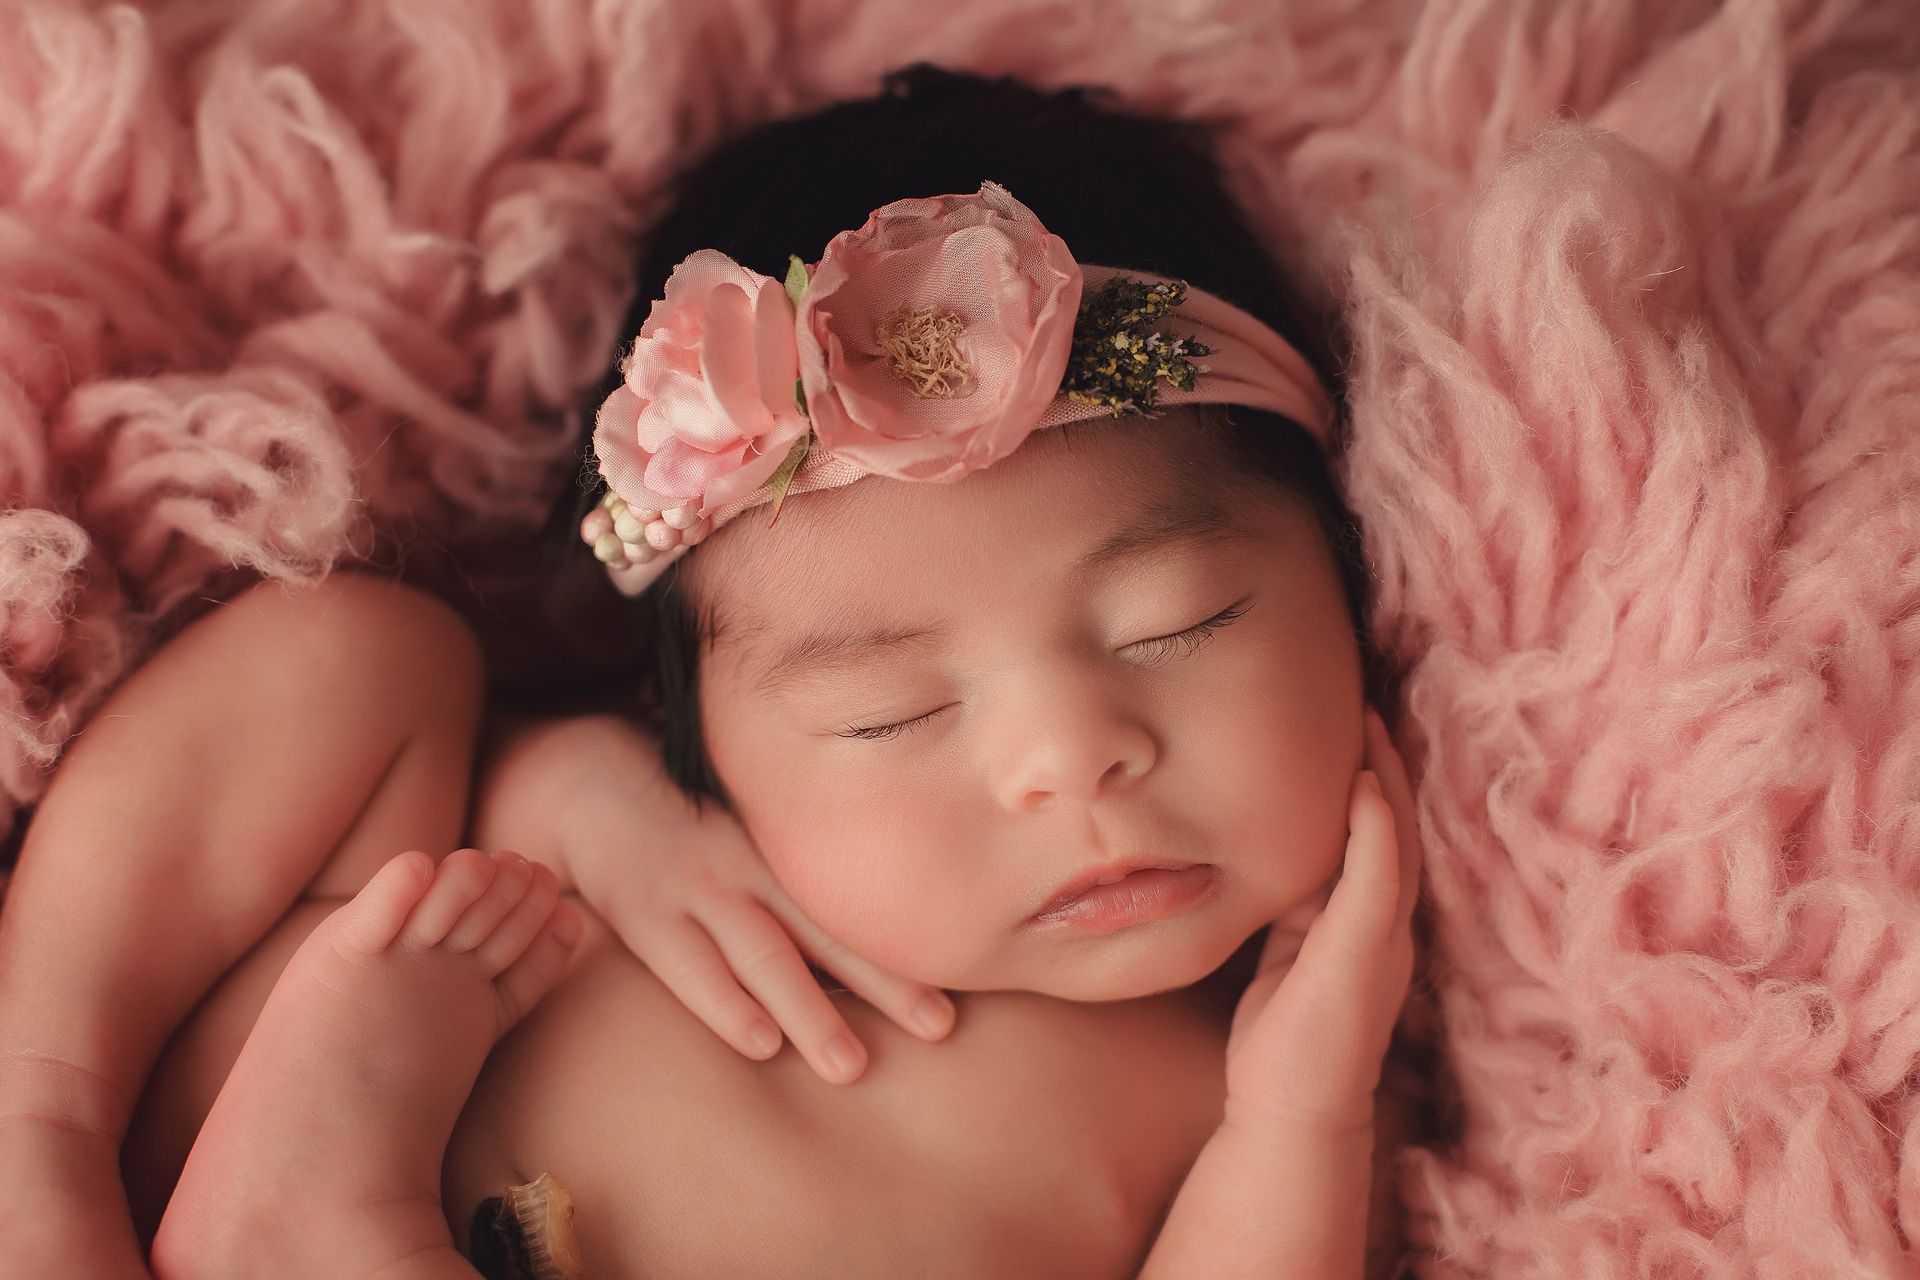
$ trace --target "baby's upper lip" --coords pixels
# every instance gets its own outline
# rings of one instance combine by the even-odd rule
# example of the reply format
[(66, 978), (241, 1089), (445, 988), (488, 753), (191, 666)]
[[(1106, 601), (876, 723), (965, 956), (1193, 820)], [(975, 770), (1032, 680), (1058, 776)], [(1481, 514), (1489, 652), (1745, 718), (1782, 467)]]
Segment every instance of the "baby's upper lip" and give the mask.
[(1135, 871), (1147, 869), (1180, 870), (1197, 864), (1191, 861), (1141, 856), (1108, 863), (1089, 869), (1066, 884), (1030, 916), (1029, 920), (1035, 919), (1066, 904), (1103, 881), (1111, 882)]

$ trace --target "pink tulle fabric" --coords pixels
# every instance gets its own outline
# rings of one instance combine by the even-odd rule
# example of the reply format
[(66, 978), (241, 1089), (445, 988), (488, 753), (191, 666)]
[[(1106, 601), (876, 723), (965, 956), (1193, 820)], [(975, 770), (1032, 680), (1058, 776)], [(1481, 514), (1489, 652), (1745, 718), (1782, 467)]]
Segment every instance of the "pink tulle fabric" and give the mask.
[(1895, 1277), (1920, 1257), (1920, 289), (1920, 25), (1911, 0), (1316, 0), (1087, 5), (1079, 1), (239, 0), (132, 8), (11, 0), (0, 39), (0, 814), (17, 826), (71, 734), (182, 611), (259, 573), (297, 584), (396, 546), (471, 548), (524, 535), (573, 473), (566, 450), (622, 319), (634, 236), (677, 164), (738, 126), (872, 90), (881, 71), (919, 58), (1051, 84), (1112, 83), (1136, 106), (1219, 123), (1237, 188), (1282, 259), (1354, 336), (1352, 447), (1340, 466), (1378, 578), (1377, 637), (1407, 672), (1405, 707), (1389, 709), (1418, 787), (1447, 1041), (1469, 1118), (1459, 1150), (1410, 1150), (1397, 1168), (1426, 1277)]

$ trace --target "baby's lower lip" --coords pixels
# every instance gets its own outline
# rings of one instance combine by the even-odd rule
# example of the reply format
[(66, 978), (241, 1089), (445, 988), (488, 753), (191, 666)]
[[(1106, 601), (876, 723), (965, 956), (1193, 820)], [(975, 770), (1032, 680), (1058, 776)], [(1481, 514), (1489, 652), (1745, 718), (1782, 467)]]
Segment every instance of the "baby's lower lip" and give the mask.
[(1174, 915), (1193, 906), (1208, 894), (1218, 880), (1217, 868), (1211, 864), (1197, 864), (1179, 869), (1152, 868), (1139, 870), (1112, 884), (1095, 886), (1072, 900), (1032, 919), (1033, 927), (1078, 932), (1110, 932)]

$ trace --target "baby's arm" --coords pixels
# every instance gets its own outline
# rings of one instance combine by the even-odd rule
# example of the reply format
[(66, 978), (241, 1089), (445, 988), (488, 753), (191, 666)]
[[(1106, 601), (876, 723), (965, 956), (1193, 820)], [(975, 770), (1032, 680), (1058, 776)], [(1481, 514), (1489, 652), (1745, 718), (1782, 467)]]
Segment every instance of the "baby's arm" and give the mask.
[(471, 835), (479, 848), (510, 848), (554, 871), (564, 891), (580, 892), (588, 902), (617, 895), (621, 858), (603, 856), (609, 841), (593, 838), (595, 824), (618, 828), (609, 832), (633, 850), (692, 838), (704, 822), (711, 826), (719, 819), (698, 813), (668, 779), (657, 751), (640, 731), (607, 714), (541, 719), (505, 713), (488, 717), (475, 774)]
[(344, 573), (295, 595), (266, 582), (196, 621), (125, 680), (71, 745), (29, 829), (0, 923), (0, 1186), (0, 1231), (13, 1261), (34, 1274), (142, 1275), (119, 1171), (119, 1149), (144, 1083), (166, 1040), (228, 968), (267, 933), (323, 869), (349, 897), (384, 859), (405, 848), (448, 849), (458, 844), (483, 680), (477, 645), (451, 609), (404, 587)]
[(1182, 1187), (1141, 1274), (1142, 1280), (1285, 1275), (1305, 1280), (1358, 1280), (1362, 1275), (1369, 1211), (1374, 1128), (1295, 1123), (1254, 1129), (1223, 1125), (1206, 1144)]

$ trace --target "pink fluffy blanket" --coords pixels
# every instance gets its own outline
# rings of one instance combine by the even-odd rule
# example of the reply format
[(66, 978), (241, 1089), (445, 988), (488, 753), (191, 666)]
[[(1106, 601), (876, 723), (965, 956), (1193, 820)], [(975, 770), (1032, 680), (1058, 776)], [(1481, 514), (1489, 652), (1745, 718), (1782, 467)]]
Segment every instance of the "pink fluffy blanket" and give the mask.
[(417, 566), (436, 547), (474, 573), (567, 483), (572, 418), (616, 339), (634, 234), (676, 162), (741, 124), (873, 90), (881, 71), (919, 58), (1051, 84), (1107, 82), (1140, 106), (1219, 122), (1240, 191), (1284, 259), (1354, 335), (1354, 443), (1341, 468), (1378, 577), (1377, 634), (1408, 676), (1397, 715), (1427, 846), (1447, 1055), (1467, 1105), (1461, 1146), (1410, 1151), (1399, 1170), (1425, 1277), (1871, 1277), (1920, 1267), (1920, 417), (1920, 23), (1911, 0), (1504, 0), (1163, 3), (671, 0), (236, 0), (131, 9), (11, 0), (0, 45), (0, 821), (16, 831), (69, 736), (175, 618), (251, 574), (306, 581), (340, 562)]

